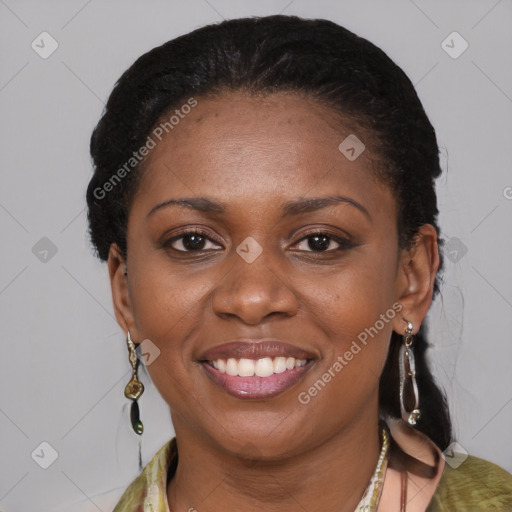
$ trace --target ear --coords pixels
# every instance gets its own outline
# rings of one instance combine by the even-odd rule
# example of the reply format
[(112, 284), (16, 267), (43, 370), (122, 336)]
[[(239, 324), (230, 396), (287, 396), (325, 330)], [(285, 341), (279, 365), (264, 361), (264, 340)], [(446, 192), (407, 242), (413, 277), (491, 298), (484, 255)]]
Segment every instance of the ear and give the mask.
[(440, 264), (440, 258), (436, 230), (432, 225), (426, 224), (419, 229), (411, 249), (403, 250), (401, 255), (396, 283), (396, 300), (402, 305), (402, 309), (393, 322), (393, 329), (400, 334), (404, 333), (406, 326), (405, 320), (411, 322), (413, 326), (413, 334), (417, 333), (429, 309), (432, 299), (435, 280)]
[(110, 245), (108, 260), (108, 266), (115, 316), (120, 326), (126, 334), (129, 329), (132, 339), (137, 340), (138, 336), (136, 331), (133, 310), (129, 291), (127, 269), (126, 263), (117, 244), (114, 243)]

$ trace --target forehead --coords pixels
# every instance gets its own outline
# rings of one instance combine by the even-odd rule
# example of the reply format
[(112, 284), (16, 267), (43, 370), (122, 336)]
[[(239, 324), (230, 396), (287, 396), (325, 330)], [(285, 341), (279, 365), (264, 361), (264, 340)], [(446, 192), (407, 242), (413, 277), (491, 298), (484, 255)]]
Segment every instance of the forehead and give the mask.
[[(277, 93), (264, 96), (258, 95), (249, 95), (242, 92), (231, 92), (212, 97), (198, 98), (196, 106), (180, 119), (171, 112), (163, 116), (163, 122), (159, 124), (165, 131), (158, 138), (157, 143), (162, 142), (149, 157), (153, 159), (162, 156), (162, 145), (167, 150), (174, 150), (178, 156), (181, 148), (188, 151), (191, 146), (208, 145), (210, 151), (227, 152), (231, 149), (243, 149), (244, 145), (261, 144), (261, 152), (267, 148), (271, 151), (278, 147), (312, 152), (337, 154), (339, 142), (343, 136), (350, 133), (350, 119), (344, 119), (332, 109), (322, 105), (311, 98), (293, 93)], [(165, 121), (172, 118), (177, 125), (166, 128)]]
[(154, 130), (150, 135), (156, 143), (144, 164), (145, 170), (137, 196), (151, 196), (154, 203), (168, 199), (170, 195), (192, 195), (217, 197), (224, 202), (237, 198), (266, 203), (277, 197), (283, 198), (322, 193), (349, 192), (361, 195), (377, 195), (388, 189), (374, 176), (371, 152), (366, 148), (365, 137), (350, 121), (346, 122), (330, 109), (308, 98), (293, 94), (279, 93), (261, 97), (238, 92), (205, 98), (196, 97), (197, 105), (186, 113), (173, 111), (162, 117), (164, 123), (174, 115), (172, 124), (160, 124), (162, 133), (157, 137)]

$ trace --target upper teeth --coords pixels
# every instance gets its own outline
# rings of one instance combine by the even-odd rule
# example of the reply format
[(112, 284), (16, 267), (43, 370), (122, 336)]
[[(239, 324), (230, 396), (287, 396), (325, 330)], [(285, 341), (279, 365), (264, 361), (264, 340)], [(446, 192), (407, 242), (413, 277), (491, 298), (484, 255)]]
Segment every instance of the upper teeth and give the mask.
[(233, 376), (252, 377), (250, 376), (267, 377), (275, 373), (281, 373), (287, 370), (290, 370), (296, 367), (300, 367), (305, 365), (307, 361), (304, 359), (296, 359), (292, 357), (276, 357), (274, 358), (267, 357), (256, 360), (242, 358), (238, 360), (234, 358), (224, 359), (218, 359), (211, 362), (214, 367), (221, 372)]

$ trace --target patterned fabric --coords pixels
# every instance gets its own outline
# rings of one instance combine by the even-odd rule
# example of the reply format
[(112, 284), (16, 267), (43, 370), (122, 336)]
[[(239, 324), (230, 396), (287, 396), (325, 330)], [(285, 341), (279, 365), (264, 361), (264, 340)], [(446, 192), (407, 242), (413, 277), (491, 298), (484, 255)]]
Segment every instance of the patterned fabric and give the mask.
[(167, 481), (174, 473), (177, 466), (177, 458), (176, 439), (174, 437), (162, 447), (145, 467), (141, 474), (133, 481), (122, 496), (119, 502), (112, 512), (169, 512), (167, 497)]
[[(456, 470), (445, 464), (441, 480), (426, 512), (512, 512), (512, 475), (493, 463), (475, 457), (469, 456)], [(161, 448), (146, 466), (141, 474), (131, 483), (112, 512), (169, 512), (166, 489), (168, 480), (172, 478), (177, 466), (177, 456), (176, 441), (174, 437)]]
[(512, 475), (497, 465), (479, 458), (469, 456), (458, 468), (454, 469), (446, 465), (438, 487), (426, 512), (486, 512), (491, 511), (512, 512)]
[(387, 467), (389, 455), (389, 435), (385, 427), (382, 432), (382, 446), (377, 465), (367, 488), (355, 510), (355, 512), (370, 512), (376, 510), (383, 488), (384, 479)]

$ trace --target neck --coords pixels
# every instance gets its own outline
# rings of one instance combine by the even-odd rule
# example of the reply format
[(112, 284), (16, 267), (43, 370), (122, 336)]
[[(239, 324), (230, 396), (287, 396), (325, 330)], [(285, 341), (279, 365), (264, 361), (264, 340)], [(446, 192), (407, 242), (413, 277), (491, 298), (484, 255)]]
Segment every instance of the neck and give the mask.
[(168, 488), (168, 499), (170, 510), (174, 512), (187, 511), (214, 512), (238, 510), (275, 512), (283, 510), (321, 512), (353, 512), (361, 498), (375, 469), (380, 451), (380, 431), (377, 420), (368, 422), (365, 417), (365, 421), (354, 424), (305, 452), (276, 461), (252, 461), (229, 455), (201, 436), (179, 428), (179, 422), (175, 424), (179, 455), (178, 469)]

